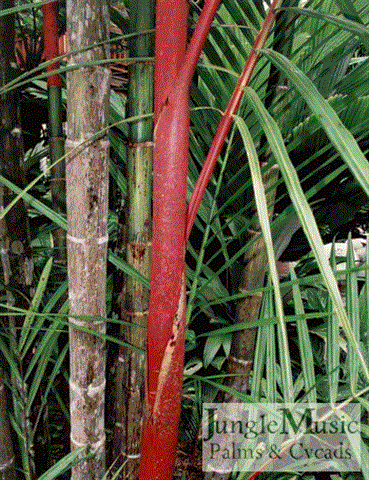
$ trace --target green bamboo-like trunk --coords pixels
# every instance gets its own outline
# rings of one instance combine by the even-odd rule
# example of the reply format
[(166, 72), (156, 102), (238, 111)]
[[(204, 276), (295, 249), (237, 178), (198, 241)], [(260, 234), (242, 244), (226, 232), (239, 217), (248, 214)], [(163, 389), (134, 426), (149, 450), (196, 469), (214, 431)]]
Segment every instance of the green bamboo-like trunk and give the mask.
[[(105, 339), (101, 336), (105, 333), (106, 297), (106, 272), (108, 233), (107, 229), (108, 215), (108, 188), (109, 144), (105, 130), (108, 125), (108, 113), (111, 71), (107, 66), (93, 65), (87, 66), (85, 62), (94, 62), (109, 58), (109, 44), (93, 46), (109, 38), (109, 17), (108, 2), (103, 0), (68, 0), (67, 5), (67, 29), (70, 51), (75, 51), (90, 45), (91, 49), (69, 56), (69, 65), (81, 65), (78, 69), (69, 72), (67, 79), (67, 142), (66, 182), (68, 227), (67, 238), (69, 301), (70, 307), (69, 331), (70, 349), (70, 391), (71, 449), (84, 447), (83, 455), (90, 455), (87, 459), (72, 468), (72, 480), (100, 480), (105, 472), (105, 424), (104, 419), (105, 397)], [(89, 329), (94, 333), (82, 331), (78, 328)]]
[[(51, 188), (52, 204), (53, 210), (63, 217), (66, 217), (66, 198), (65, 175), (65, 160), (60, 160), (64, 155), (65, 151), (64, 146), (64, 137), (62, 123), (62, 109), (61, 86), (51, 85), (48, 90), (49, 126), (49, 136), (50, 158), (51, 163), (56, 165), (52, 166), (51, 175)], [(66, 234), (62, 228), (56, 228), (53, 233), (55, 264), (65, 268), (67, 260)]]
[[(144, 403), (146, 329), (149, 298), (149, 290), (130, 276), (126, 276), (121, 296), (121, 319), (131, 325), (121, 324), (121, 337), (128, 343), (137, 348), (120, 347), (116, 378), (116, 420), (114, 430), (114, 456), (120, 455), (126, 469), (122, 473), (122, 478), (134, 479), (138, 478), (140, 454), (140, 441)], [(130, 123), (129, 138), (127, 157), (127, 202), (125, 214), (126, 250), (126, 261), (144, 276), (148, 278), (150, 271), (151, 243), (152, 189), (152, 159), (153, 153), (152, 132), (153, 118), (146, 118)], [(154, 28), (154, 0), (130, 0), (130, 31), (139, 33), (129, 41), (130, 57), (138, 58), (129, 68), (128, 116), (133, 117), (153, 113), (153, 64), (146, 61), (140, 61), (140, 57), (148, 57), (154, 55), (154, 33), (141, 33)]]
[[(13, 207), (0, 221), (0, 245), (4, 284), (6, 288), (7, 305), (19, 308), (28, 308), (33, 292), (33, 263), (28, 215), (26, 206), (21, 198)], [(22, 189), (26, 185), (23, 156), (23, 146), (18, 97), (18, 93), (13, 89), (2, 94), (0, 98), (0, 173)], [(14, 49), (15, 28), (14, 23), (14, 15), (0, 16), (0, 88), (17, 77), (17, 70)], [(18, 407), (14, 414), (16, 422), (22, 430), (22, 448), (25, 452), (23, 466), (29, 478), (34, 476), (34, 467), (31, 430), (25, 406), (27, 402), (27, 387), (23, 381), (18, 381), (12, 376), (15, 398), (22, 399), (20, 403), (13, 402)], [(11, 348), (14, 361), (18, 368), (22, 368), (22, 362), (17, 347), (17, 334), (21, 319), (9, 314), (9, 321), (11, 336)], [(3, 185), (0, 185), (0, 210), (5, 207), (14, 199), (15, 194)], [(2, 393), (0, 400), (1, 420), (4, 424), (3, 436), (8, 436), (10, 431), (4, 426), (8, 423), (5, 414), (5, 397)], [(11, 438), (5, 440), (6, 449), (0, 449), (0, 455), (6, 457), (0, 458), (0, 464), (6, 465), (9, 457)], [(0, 10), (14, 7), (14, 0), (0, 0)]]
[[(52, 206), (54, 211), (63, 216), (66, 214), (65, 183), (65, 160), (60, 160), (64, 155), (64, 144), (62, 120), (62, 84), (60, 74), (54, 74), (47, 77), (48, 97), (48, 111), (49, 119), (48, 130), (50, 154), (50, 159), (52, 166), (51, 188)], [(43, 21), (44, 43), (44, 52), (46, 60), (51, 60), (59, 55), (58, 10), (58, 2), (57, 1), (43, 5)], [(63, 228), (58, 228), (53, 231), (54, 251), (54, 263), (62, 267), (66, 267), (66, 236)], [(60, 61), (47, 66), (47, 71), (51, 72), (60, 68)]]

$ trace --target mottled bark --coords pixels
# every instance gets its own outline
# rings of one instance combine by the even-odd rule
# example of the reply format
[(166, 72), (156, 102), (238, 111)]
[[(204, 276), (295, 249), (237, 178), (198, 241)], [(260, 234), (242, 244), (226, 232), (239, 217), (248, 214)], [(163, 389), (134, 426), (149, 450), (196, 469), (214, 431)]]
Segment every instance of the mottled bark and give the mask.
[[(99, 133), (107, 126), (110, 85), (110, 70), (106, 66), (83, 66), (71, 72), (67, 76), (67, 135), (66, 148), (68, 155), (66, 165), (66, 181), (68, 226), (67, 241), (70, 314), (70, 382), (71, 448), (85, 447), (84, 454), (91, 457), (72, 468), (72, 479), (100, 480), (105, 473), (105, 434), (104, 413), (105, 391), (105, 341), (101, 336), (105, 331), (106, 303), (105, 299), (107, 248), (108, 238), (107, 226), (108, 214), (108, 175), (109, 143), (105, 132)], [(69, 47), (71, 51), (106, 40), (109, 35), (109, 22), (108, 5), (106, 1), (84, 0), (69, 0), (67, 4), (67, 24)], [(109, 58), (109, 47), (104, 45), (70, 56), (69, 65)], [(90, 329), (95, 333), (82, 332), (78, 327)], [(93, 316), (98, 318), (85, 319), (81, 316)]]

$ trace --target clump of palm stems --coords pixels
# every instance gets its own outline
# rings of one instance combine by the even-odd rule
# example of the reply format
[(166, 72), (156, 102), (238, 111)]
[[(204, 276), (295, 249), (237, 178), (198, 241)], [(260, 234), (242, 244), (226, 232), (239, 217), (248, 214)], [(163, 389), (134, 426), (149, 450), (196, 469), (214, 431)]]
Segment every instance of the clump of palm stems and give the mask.
[[(188, 455), (176, 474), (180, 478), (203, 477), (196, 454), (201, 436), (202, 403), (223, 397), (240, 401), (297, 402), (360, 402), (362, 409), (362, 471), (356, 473), (328, 472), (325, 478), (348, 480), (369, 478), (368, 458), (369, 260), (367, 252), (357, 259), (351, 239), (368, 229), (369, 69), (369, 7), (364, 0), (281, 2), (276, 27), (270, 29), (261, 50), (253, 51), (255, 41), (273, 2), (224, 0), (217, 10), (189, 88), (189, 166), (183, 183), (182, 213), (186, 210), (185, 195), (190, 203), (186, 222), (181, 225), (181, 259), (187, 261), (177, 291), (187, 303), (183, 385), (181, 395), (180, 450)], [(135, 224), (123, 225), (124, 208), (134, 211), (140, 187), (132, 178), (136, 157), (148, 155), (153, 114), (150, 102), (141, 111), (131, 98), (134, 83), (126, 91), (125, 84), (110, 94), (107, 116), (110, 122), (83, 138), (89, 146), (107, 134), (110, 142), (109, 165), (110, 196), (106, 211), (107, 267), (101, 278), (98, 289), (107, 297), (97, 311), (73, 311), (66, 295), (71, 286), (59, 273), (64, 271), (56, 255), (56, 231), (62, 242), (70, 219), (56, 209), (49, 177), (40, 170), (40, 160), (46, 158), (49, 171), (63, 164), (62, 151), (52, 160), (47, 139), (38, 137), (22, 159), (21, 137), (14, 139), (23, 171), (20, 182), (7, 167), (1, 169), (1, 221), (2, 263), (0, 343), (0, 479), (69, 479), (71, 469), (81, 472), (94, 453), (73, 434), (75, 450), (70, 451), (71, 407), (68, 391), (71, 378), (68, 316), (83, 349), (90, 340), (98, 351), (106, 342), (109, 354), (106, 361), (101, 359), (101, 375), (106, 363), (108, 405), (116, 405), (120, 398), (114, 398), (117, 370), (112, 354), (120, 350), (128, 358), (139, 358), (137, 369), (132, 365), (128, 376), (139, 385), (136, 398), (143, 400), (142, 353), (146, 340), (145, 325), (131, 319), (147, 315), (147, 300), (133, 306), (134, 292), (149, 292), (150, 282), (147, 266), (138, 272), (140, 251), (149, 258), (150, 220), (144, 219), (145, 232), (134, 230)], [(84, 60), (85, 72), (97, 66), (100, 73), (113, 61), (130, 64), (131, 76), (147, 67), (147, 79), (153, 68), (153, 51), (135, 51), (135, 30), (117, 1), (117, 9), (110, 5), (111, 19), (123, 35), (113, 41), (127, 54), (127, 40), (131, 49), (128, 60), (104, 58)], [(47, 97), (47, 66), (55, 63), (51, 59), (0, 84), (1, 105), (12, 95), (30, 99), (43, 110)], [(106, 435), (107, 465), (99, 470), (101, 478), (124, 478), (130, 467), (118, 454), (137, 456), (139, 441), (122, 452), (119, 428), (113, 429), (114, 422), (126, 422), (124, 405), (120, 404), (119, 417), (109, 407), (101, 439)], [(41, 29), (40, 3), (2, 1), (0, 19), (7, 19), (4, 10), (14, 6), (19, 24)], [(209, 186), (195, 186), (224, 113), (229, 114), (228, 136), (212, 160)], [(254, 68), (237, 106), (230, 114), (227, 106), (248, 58), (255, 58)], [(205, 7), (203, 2), (190, 2), (183, 37), (183, 49)], [(66, 71), (79, 71), (67, 55), (60, 57), (62, 119), (66, 108)], [(17, 260), (19, 265), (34, 265), (32, 279), (12, 278)], [(259, 478), (293, 479), (299, 474), (260, 473)], [(289, 274), (280, 280), (276, 260), (289, 265)], [(344, 258), (334, 256), (336, 242), (348, 244)], [(251, 472), (233, 472), (232, 479), (251, 478)], [(88, 44), (75, 46), (77, 56), (92, 49)], [(147, 23), (140, 39), (150, 37), (152, 23)], [(86, 395), (102, 384), (83, 385)], [(309, 480), (322, 478), (312, 472), (301, 477)], [(12, 129), (0, 131), (2, 143)], [(152, 407), (157, 415), (160, 409), (153, 396)], [(138, 425), (117, 426), (135, 432)], [(255, 274), (255, 281), (245, 281), (245, 274)], [(136, 262), (122, 254), (130, 249)], [(59, 1), (60, 15), (64, 16), (64, 3)], [(145, 208), (150, 209), (147, 191)], [(76, 201), (81, 192), (76, 184)], [(239, 315), (247, 304), (246, 316)], [(27, 230), (18, 238), (21, 226)], [(334, 245), (327, 256), (327, 244)]]

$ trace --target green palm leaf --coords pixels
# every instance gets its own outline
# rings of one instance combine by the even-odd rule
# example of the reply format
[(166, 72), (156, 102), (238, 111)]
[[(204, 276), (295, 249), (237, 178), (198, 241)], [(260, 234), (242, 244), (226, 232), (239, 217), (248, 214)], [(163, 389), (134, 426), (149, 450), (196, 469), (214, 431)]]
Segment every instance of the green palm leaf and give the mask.
[(270, 227), (268, 210), (258, 157), (249, 131), (246, 126), (244, 120), (236, 116), (235, 121), (239, 129), (243, 139), (249, 162), (252, 177), (255, 200), (257, 208), (259, 220), (262, 230), (266, 247), (271, 278), (275, 293), (275, 299), (277, 316), (279, 320), (280, 336), (280, 348), (283, 388), (283, 396), (286, 403), (294, 402), (291, 396), (293, 392), (293, 385), (288, 344), (287, 333), (284, 318), (283, 308), (278, 275), (274, 254), (272, 236)]
[[(326, 286), (331, 297), (336, 314), (343, 327), (347, 338), (359, 359), (366, 376), (369, 380), (369, 370), (353, 332), (344, 309), (340, 295), (334, 275), (327, 259), (323, 253), (324, 249), (320, 234), (310, 207), (305, 197), (295, 170), (290, 160), (280, 132), (275, 122), (266, 110), (254, 91), (249, 86), (245, 90), (245, 95), (247, 100), (255, 112), (265, 132), (271, 149), (279, 166), (295, 209), (315, 257)], [(343, 130), (347, 131), (341, 122), (340, 122)]]
[(264, 53), (277, 67), (281, 69), (305, 100), (320, 122), (327, 135), (340, 154), (342, 158), (367, 195), (369, 196), (369, 164), (367, 160), (350, 131), (346, 129), (336, 113), (333, 109), (324, 99), (310, 80), (290, 61), (285, 57), (277, 53), (267, 49)]

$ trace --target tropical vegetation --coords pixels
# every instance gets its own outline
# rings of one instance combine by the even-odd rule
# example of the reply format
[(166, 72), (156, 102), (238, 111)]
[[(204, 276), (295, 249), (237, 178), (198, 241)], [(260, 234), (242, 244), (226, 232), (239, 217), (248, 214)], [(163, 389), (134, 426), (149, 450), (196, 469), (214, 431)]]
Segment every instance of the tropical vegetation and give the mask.
[[(0, 479), (105, 478), (255, 478), (251, 472), (218, 473), (201, 471), (201, 422), (203, 402), (337, 403), (358, 401), (362, 408), (361, 472), (303, 473), (258, 473), (259, 478), (350, 479), (369, 478), (368, 428), (369, 360), (369, 258), (365, 247), (369, 206), (369, 28), (369, 6), (367, 0), (219, 0), (192, 1), (170, 0), (61, 1), (0, 0), (0, 94), (1, 98), (0, 163), (1, 324), (0, 329)], [(70, 45), (68, 53), (57, 51), (65, 31)]]

